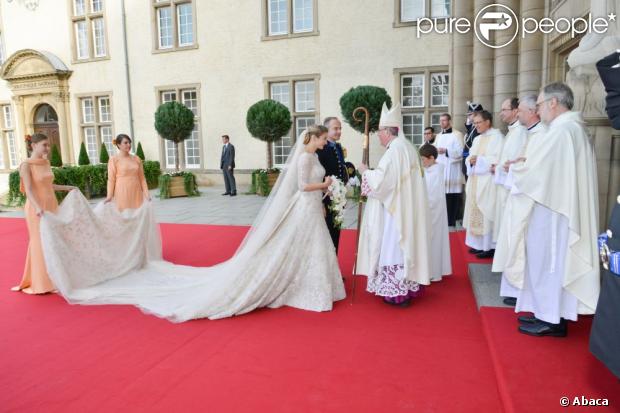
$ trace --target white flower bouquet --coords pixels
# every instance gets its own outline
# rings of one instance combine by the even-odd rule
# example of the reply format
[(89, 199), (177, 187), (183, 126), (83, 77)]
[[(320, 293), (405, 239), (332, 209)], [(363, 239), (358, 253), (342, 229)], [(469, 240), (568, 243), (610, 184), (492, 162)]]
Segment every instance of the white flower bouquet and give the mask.
[(325, 196), (330, 196), (331, 200), (329, 207), (329, 209), (333, 214), (334, 225), (339, 229), (342, 227), (344, 218), (344, 212), (347, 202), (346, 196), (347, 188), (341, 180), (335, 176), (331, 176), (332, 182), (328, 188), (328, 192)]

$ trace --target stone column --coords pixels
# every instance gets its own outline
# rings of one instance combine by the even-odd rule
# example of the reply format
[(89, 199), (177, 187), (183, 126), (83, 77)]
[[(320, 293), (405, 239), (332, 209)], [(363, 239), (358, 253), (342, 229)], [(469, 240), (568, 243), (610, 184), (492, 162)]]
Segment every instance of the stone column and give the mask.
[(66, 110), (65, 99), (68, 98), (68, 94), (62, 91), (54, 93), (54, 97), (56, 104), (55, 110), (57, 111), (59, 132), (59, 139), (61, 143), (61, 154), (63, 161), (63, 163), (72, 164), (73, 157), (72, 155), (70, 139), (68, 139), (69, 133), (68, 133), (70, 122), (69, 112)]
[(24, 100), (23, 96), (14, 96), (13, 100), (15, 104), (16, 114), (16, 124), (15, 135), (17, 148), (21, 158), (20, 161), (27, 159), (28, 155), (26, 145), (24, 141), (25, 135), (30, 133), (33, 131), (28, 130), (28, 125), (26, 124), (25, 115)]
[[(473, 66), (472, 101), (482, 104), (483, 108), (492, 111), (494, 88), (494, 49), (482, 44), (477, 38), (473, 38)], [(474, 14), (486, 6), (494, 2), (491, 0), (475, 0), (474, 5)]]
[[(493, 103), (494, 123), (496, 127), (505, 128), (499, 117), (502, 102), (509, 98), (517, 97), (519, 57), (519, 44), (518, 37), (505, 46), (494, 49), (494, 98)], [(495, 33), (497, 45), (508, 42), (514, 34), (511, 30), (501, 30)], [(502, 5), (506, 6), (517, 13), (519, 9), (519, 0), (503, 0)]]
[[(544, 35), (539, 30), (535, 33), (528, 34), (525, 38), (520, 38), (519, 74), (518, 81), (518, 95), (521, 96), (528, 94), (537, 94), (542, 85), (542, 75), (543, 47)], [(544, 2), (537, 0), (521, 0), (521, 15), (522, 19), (533, 18), (539, 21), (543, 18), (545, 9)]]
[[(450, 67), (451, 73), (451, 95), (450, 110), (453, 117), (453, 124), (455, 128), (464, 132), (464, 126), (467, 106), (466, 102), (472, 99), (473, 95), (472, 88), (473, 76), (473, 67), (472, 63), (473, 55), (473, 33), (471, 32), (464, 34), (455, 33), (452, 36)], [(453, 4), (453, 15), (457, 18), (463, 17), (473, 21), (473, 0), (459, 0)]]

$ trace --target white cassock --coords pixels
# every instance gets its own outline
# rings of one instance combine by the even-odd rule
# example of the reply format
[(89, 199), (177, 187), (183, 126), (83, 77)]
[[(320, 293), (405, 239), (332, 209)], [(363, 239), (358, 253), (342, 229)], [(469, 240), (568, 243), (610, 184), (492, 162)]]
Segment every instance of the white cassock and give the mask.
[(444, 275), (448, 275), (452, 274), (449, 234), (447, 219), (447, 215), (446, 198), (444, 192), (444, 164), (436, 163), (425, 169), (425, 175), (424, 177), (426, 185), (431, 219), (431, 281), (440, 281)]
[[(510, 243), (510, 238), (507, 238), (507, 231), (511, 231), (511, 226), (512, 212), (514, 207), (513, 202), (513, 196), (509, 193), (512, 191), (514, 182), (513, 169), (519, 168), (521, 164), (512, 164), (503, 184), (509, 194), (505, 204), (504, 215), (505, 220), (501, 221), (497, 239), (496, 254), (501, 257), (507, 252), (503, 249), (511, 249)], [(544, 138), (547, 128), (541, 121), (527, 129), (528, 134), (525, 146), (524, 157), (526, 158), (536, 149), (536, 145)], [(520, 290), (508, 282), (506, 277), (502, 274), (500, 289), (500, 296), (505, 297), (512, 297), (516, 298), (519, 294)], [(522, 238), (519, 242), (526, 242)], [(502, 243), (498, 240), (503, 237)]]
[(524, 156), (527, 141), (528, 131), (518, 120), (508, 126), (508, 131), (505, 138), (505, 142), (501, 154), (500, 159), (495, 172), (495, 181), (497, 188), (496, 202), (494, 224), (494, 234), (493, 241), (497, 241), (498, 236), (501, 225), (501, 222), (509, 192), (509, 189), (504, 186), (508, 172), (505, 171), (503, 165), (508, 161), (513, 161), (520, 157)]
[(356, 274), (368, 276), (368, 291), (386, 297), (402, 296), (419, 289), (419, 284), (428, 285), (430, 281), (430, 217), (426, 190), (417, 153), (412, 144), (403, 137), (399, 136), (391, 142), (375, 170), (367, 170), (363, 176), (364, 185), (370, 190), (362, 221), (356, 270)]
[(546, 134), (528, 144), (526, 163), (514, 165), (511, 171), (514, 181), (514, 188), (511, 194), (511, 206), (510, 219), (506, 218), (506, 229), (502, 228), (492, 270), (503, 273), (509, 283), (519, 290), (515, 311), (532, 311), (537, 319), (556, 324), (563, 318), (576, 321), (578, 314), (594, 314), (600, 289), (597, 237), (598, 215), (598, 194), (595, 155), (579, 112), (565, 112), (552, 121)]
[[(492, 165), (498, 164), (504, 142), (504, 135), (497, 129), (491, 128), (475, 139), (466, 162), (467, 171), (469, 178), (466, 185), (466, 201), (463, 221), (463, 225), (466, 229), (466, 245), (477, 250), (488, 251), (496, 247), (493, 241), (493, 222), (495, 217), (496, 187), (491, 169)], [(475, 166), (471, 167), (470, 160), (473, 155), (477, 157)]]
[(450, 132), (443, 132), (437, 135), (434, 145), (438, 148), (446, 149), (447, 153), (438, 155), (437, 162), (444, 166), (444, 171), (445, 193), (462, 193), (464, 180), (461, 163), (463, 155), (463, 150), (464, 146), (463, 139), (463, 134), (457, 130), (451, 129)]

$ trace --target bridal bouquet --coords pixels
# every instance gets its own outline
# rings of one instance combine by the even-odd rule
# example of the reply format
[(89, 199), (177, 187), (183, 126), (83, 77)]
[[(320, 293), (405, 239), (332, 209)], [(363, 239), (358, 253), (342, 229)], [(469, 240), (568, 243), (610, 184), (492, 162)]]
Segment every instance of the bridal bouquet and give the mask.
[(335, 176), (331, 176), (332, 182), (328, 188), (328, 193), (331, 198), (329, 209), (334, 215), (334, 225), (339, 229), (342, 227), (344, 218), (344, 211), (347, 201), (346, 197), (347, 189), (344, 183), (340, 179)]

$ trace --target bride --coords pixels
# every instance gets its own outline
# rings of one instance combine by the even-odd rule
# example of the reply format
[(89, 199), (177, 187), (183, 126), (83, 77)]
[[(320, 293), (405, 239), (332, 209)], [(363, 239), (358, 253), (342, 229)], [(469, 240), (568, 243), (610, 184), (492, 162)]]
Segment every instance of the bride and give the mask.
[(216, 266), (203, 268), (176, 265), (162, 260), (160, 238), (150, 202), (137, 209), (120, 212), (110, 204), (101, 203), (92, 211), (79, 191), (71, 191), (56, 214), (45, 214), (41, 221), (41, 234), (44, 253), (50, 276), (58, 290), (67, 301), (74, 304), (129, 304), (137, 306), (145, 312), (177, 322), (200, 318), (218, 319), (246, 313), (261, 307), (277, 308), (284, 305), (312, 311), (327, 311), (332, 309), (332, 303), (346, 296), (334, 248), (324, 222), (322, 197), (331, 182), (314, 152), (326, 144), (327, 129), (322, 126), (312, 126), (304, 132), (292, 151), (275, 187), (241, 245), (231, 259)]

